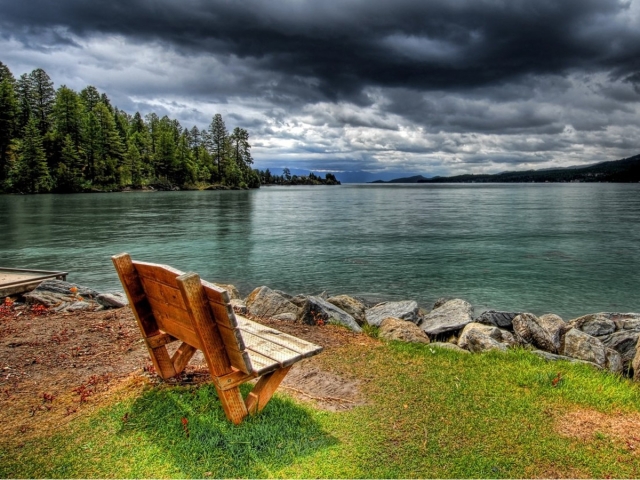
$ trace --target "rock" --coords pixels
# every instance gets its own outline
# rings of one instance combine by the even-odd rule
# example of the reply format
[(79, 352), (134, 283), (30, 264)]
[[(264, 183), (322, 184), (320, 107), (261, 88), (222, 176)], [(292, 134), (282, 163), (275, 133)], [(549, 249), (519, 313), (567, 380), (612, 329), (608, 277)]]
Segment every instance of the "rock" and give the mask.
[(472, 330), (467, 333), (466, 340), (468, 350), (475, 353), (491, 350), (495, 350), (506, 351), (508, 346), (483, 333), (478, 330)]
[(429, 344), (432, 346), (449, 350), (451, 350), (467, 354), (471, 353), (469, 351), (461, 348), (455, 344), (451, 343), (443, 342), (434, 342)]
[(279, 290), (274, 290), (274, 291), (286, 299), (290, 301), (294, 298), (293, 296), (286, 292)]
[(305, 308), (301, 316), (302, 322), (312, 325), (317, 325), (321, 322), (326, 323), (330, 323), (343, 325), (356, 332), (361, 332), (362, 330), (353, 317), (341, 309), (319, 297), (309, 296)]
[(460, 299), (454, 299), (447, 302), (432, 311), (423, 318), (419, 325), (422, 330), (430, 336), (433, 336), (461, 329), (466, 325), (472, 322), (472, 315), (473, 309), (469, 303)]
[(329, 297), (327, 290), (323, 291), (320, 294), (316, 295), (316, 296), (321, 298), (325, 300), (327, 300)]
[(328, 298), (327, 301), (351, 315), (361, 327), (365, 322), (365, 307), (363, 303), (352, 297), (345, 295), (341, 295)]
[(624, 366), (628, 367), (631, 363), (636, 353), (636, 346), (640, 333), (639, 331), (629, 330), (620, 330), (609, 335), (601, 336), (599, 338), (605, 346), (616, 351), (620, 354)]
[(640, 337), (636, 346), (636, 352), (631, 364), (631, 366), (633, 370), (633, 380), (636, 381), (640, 381)]
[(60, 280), (45, 280), (32, 291), (23, 295), (27, 304), (41, 304), (48, 308), (59, 305), (63, 303), (74, 303), (78, 301), (91, 300), (95, 299), (100, 293), (89, 288)]
[(418, 304), (414, 301), (401, 301), (397, 302), (385, 302), (377, 305), (372, 308), (365, 311), (366, 322), (370, 325), (375, 326), (379, 326), (384, 319), (388, 317), (398, 318), (404, 320), (410, 321), (415, 323), (418, 319)]
[(128, 300), (126, 296), (123, 292), (115, 292), (111, 293), (105, 293), (99, 294), (96, 298), (97, 302), (101, 305), (107, 308), (121, 308), (129, 304)]
[(297, 315), (296, 315), (292, 313), (283, 313), (270, 317), (275, 320), (294, 322), (297, 320)]
[(413, 343), (422, 343), (429, 344), (429, 337), (416, 325), (412, 322), (391, 317), (387, 317), (381, 322), (379, 330), (378, 337), (387, 340), (395, 340)]
[(566, 332), (572, 328), (560, 316), (553, 314), (546, 314), (538, 317), (539, 324), (549, 335), (557, 351), (560, 351), (562, 338)]
[(516, 337), (518, 337), (524, 342), (529, 343), (538, 348), (553, 353), (558, 353), (560, 345), (558, 340), (541, 325), (540, 321), (535, 315), (528, 313), (522, 313), (514, 318), (512, 323)]
[(76, 301), (78, 302), (70, 303), (59, 311), (71, 312), (78, 311), (95, 310), (98, 306), (96, 302)]
[(608, 335), (616, 331), (616, 326), (613, 320), (609, 319), (606, 313), (599, 313), (597, 314), (591, 314), (576, 318), (568, 322), (569, 325), (591, 336), (599, 336)]
[(308, 298), (308, 296), (300, 294), (294, 297), (290, 298), (290, 302), (299, 307), (300, 308), (305, 308)]
[(571, 328), (564, 336), (563, 344), (560, 352), (562, 355), (583, 360), (594, 363), (601, 367), (605, 367), (607, 362), (607, 349), (600, 340), (576, 328)]
[(440, 297), (435, 301), (433, 307), (432, 305), (432, 310), (434, 310), (440, 307), (449, 301), (455, 299), (452, 297)]
[(481, 324), (476, 322), (473, 322), (466, 325), (462, 331), (458, 340), (458, 346), (464, 349), (468, 348), (468, 336), (470, 332), (474, 331), (481, 335), (484, 335), (490, 337), (498, 342), (503, 343), (507, 346), (513, 346), (517, 344), (514, 336), (509, 331), (498, 329), (500, 328), (494, 326)]
[(229, 295), (230, 300), (242, 299), (239, 292), (235, 286), (231, 284), (224, 284), (217, 283), (213, 284), (225, 290)]
[(289, 301), (265, 286), (254, 289), (245, 300), (248, 312), (252, 315), (259, 317), (272, 317), (284, 313), (291, 313), (297, 316), (299, 313), (299, 308)]
[(530, 352), (546, 360), (551, 361), (555, 361), (564, 360), (573, 363), (581, 363), (590, 365), (599, 369), (602, 369), (602, 367), (594, 363), (566, 356), (554, 354), (541, 350), (533, 350)]
[(240, 299), (230, 299), (230, 304), (235, 312), (241, 315), (246, 315), (248, 314), (248, 310), (246, 305), (244, 301)]
[(512, 322), (515, 317), (521, 313), (490, 310), (484, 312), (478, 317), (473, 321), (480, 323), (488, 325), (492, 325), (496, 326), (500, 328), (505, 328), (512, 329)]
[(606, 348), (606, 357), (605, 368), (610, 371), (614, 373), (622, 373), (625, 367), (624, 363), (623, 358), (619, 352), (610, 348)]

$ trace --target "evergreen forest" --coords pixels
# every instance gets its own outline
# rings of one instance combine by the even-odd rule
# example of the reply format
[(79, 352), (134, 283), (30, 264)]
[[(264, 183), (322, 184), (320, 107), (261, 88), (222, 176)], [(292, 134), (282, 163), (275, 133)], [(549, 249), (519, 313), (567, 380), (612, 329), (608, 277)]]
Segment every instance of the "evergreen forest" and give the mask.
[(221, 115), (216, 113), (207, 129), (184, 128), (177, 120), (151, 113), (144, 116), (137, 112), (132, 115), (113, 106), (107, 95), (90, 85), (78, 92), (63, 85), (56, 89), (47, 73), (39, 68), (16, 79), (8, 67), (0, 61), (0, 193), (97, 192), (150, 188), (164, 190), (218, 188), (256, 188), (262, 184), (339, 184), (331, 173), (324, 179), (312, 174), (300, 177), (290, 175), (287, 168), (280, 176), (254, 169), (248, 130), (237, 127), (229, 132)]

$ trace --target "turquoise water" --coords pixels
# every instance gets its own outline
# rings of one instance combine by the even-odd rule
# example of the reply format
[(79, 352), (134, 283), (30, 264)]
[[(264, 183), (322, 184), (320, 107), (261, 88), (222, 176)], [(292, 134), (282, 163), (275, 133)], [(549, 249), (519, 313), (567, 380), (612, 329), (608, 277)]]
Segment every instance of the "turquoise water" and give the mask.
[(346, 185), (338, 187), (271, 187), (253, 191), (218, 191), (19, 196), (0, 196), (0, 266), (69, 270), (69, 280), (101, 290), (121, 289), (109, 257), (125, 250), (136, 259), (169, 264), (179, 269), (196, 271), (207, 280), (236, 284), (243, 294), (262, 284), (293, 293), (346, 293), (371, 299), (414, 299), (427, 309), (438, 296), (456, 296), (472, 302), (478, 312), (485, 308), (558, 314), (566, 319), (597, 311), (640, 311), (640, 184), (498, 184), (490, 185)]

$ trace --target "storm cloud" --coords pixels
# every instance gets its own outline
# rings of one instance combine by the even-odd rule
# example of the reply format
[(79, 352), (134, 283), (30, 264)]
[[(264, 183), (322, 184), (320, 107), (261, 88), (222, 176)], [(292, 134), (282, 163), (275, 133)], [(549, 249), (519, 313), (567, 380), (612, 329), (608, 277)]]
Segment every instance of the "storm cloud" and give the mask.
[(523, 168), (544, 168), (616, 159), (640, 153), (640, 9), (639, 0), (495, 1), (316, 1), (294, 0), (273, 2), (185, 1), (0, 1), (0, 59), (18, 75), (38, 67), (44, 68), (56, 83), (80, 89), (90, 83), (108, 94), (116, 105), (128, 111), (155, 112), (177, 118), (185, 125), (206, 126), (214, 113), (222, 113), (229, 125), (249, 128), (256, 165), (338, 171), (401, 172), (426, 174), (483, 173)]

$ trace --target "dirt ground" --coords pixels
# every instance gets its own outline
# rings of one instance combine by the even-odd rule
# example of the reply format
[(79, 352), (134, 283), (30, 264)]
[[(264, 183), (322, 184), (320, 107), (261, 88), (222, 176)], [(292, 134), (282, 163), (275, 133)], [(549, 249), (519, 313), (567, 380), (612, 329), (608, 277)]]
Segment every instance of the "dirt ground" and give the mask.
[[(129, 307), (92, 312), (55, 313), (42, 308), (23, 305), (1, 305), (0, 310), (0, 437), (9, 442), (18, 437), (23, 440), (51, 428), (57, 428), (99, 406), (113, 394), (126, 394), (123, 389), (136, 389), (144, 384), (162, 381), (155, 375), (146, 349), (132, 313)], [(356, 381), (339, 377), (322, 369), (319, 358), (353, 342), (378, 344), (375, 339), (334, 326), (319, 327), (265, 320), (258, 320), (264, 324), (320, 345), (325, 348), (321, 355), (296, 363), (279, 389), (301, 400), (311, 402), (317, 407), (334, 410), (348, 409), (363, 402)], [(210, 378), (202, 354), (198, 352), (181, 376), (169, 383), (188, 384), (207, 382)]]

